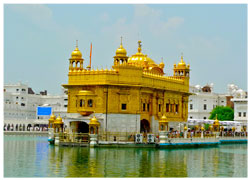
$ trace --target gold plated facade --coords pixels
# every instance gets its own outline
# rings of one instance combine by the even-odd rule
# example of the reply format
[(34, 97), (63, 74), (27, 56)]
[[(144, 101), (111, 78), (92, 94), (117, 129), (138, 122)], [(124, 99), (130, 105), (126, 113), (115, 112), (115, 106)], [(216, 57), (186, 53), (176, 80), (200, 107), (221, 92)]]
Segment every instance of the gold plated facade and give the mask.
[(168, 122), (186, 122), (188, 113), (189, 80), (189, 65), (186, 65), (182, 56), (179, 64), (174, 66), (174, 76), (164, 76), (164, 63), (157, 64), (150, 58), (146, 55), (142, 53), (142, 46), (141, 41), (138, 41), (138, 52), (130, 57), (127, 56), (127, 52), (121, 43), (114, 57), (114, 65), (109, 69), (96, 69), (96, 70), (83, 67), (83, 59), (78, 47), (73, 51), (69, 63), (68, 84), (64, 84), (63, 87), (68, 89), (68, 113), (78, 113), (84, 116), (88, 116), (93, 113), (110, 114), (129, 114), (140, 115), (140, 120), (146, 120), (151, 126), (152, 119), (159, 121), (163, 115), (166, 117)]

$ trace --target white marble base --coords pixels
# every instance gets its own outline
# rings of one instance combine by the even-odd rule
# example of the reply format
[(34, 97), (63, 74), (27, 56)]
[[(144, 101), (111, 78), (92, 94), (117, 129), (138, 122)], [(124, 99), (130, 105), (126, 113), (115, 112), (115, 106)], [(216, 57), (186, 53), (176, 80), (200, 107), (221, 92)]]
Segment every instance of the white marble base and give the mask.
[(168, 140), (167, 131), (160, 131), (159, 134), (159, 142), (162, 143), (168, 143)]
[(91, 134), (89, 135), (90, 137), (90, 147), (94, 147), (97, 143), (97, 135), (95, 134)]
[(53, 143), (57, 146), (59, 146), (59, 137), (55, 137), (55, 143)]

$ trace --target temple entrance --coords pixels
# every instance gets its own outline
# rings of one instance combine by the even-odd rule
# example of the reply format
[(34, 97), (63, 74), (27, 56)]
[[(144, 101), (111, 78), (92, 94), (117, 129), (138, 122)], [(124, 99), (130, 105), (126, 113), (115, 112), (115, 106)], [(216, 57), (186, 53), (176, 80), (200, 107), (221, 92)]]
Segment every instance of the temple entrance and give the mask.
[(77, 131), (79, 133), (89, 133), (89, 125), (85, 122), (78, 122)]
[(150, 124), (148, 120), (144, 119), (142, 120), (141, 121), (140, 128), (140, 132), (143, 133), (149, 133), (150, 131)]

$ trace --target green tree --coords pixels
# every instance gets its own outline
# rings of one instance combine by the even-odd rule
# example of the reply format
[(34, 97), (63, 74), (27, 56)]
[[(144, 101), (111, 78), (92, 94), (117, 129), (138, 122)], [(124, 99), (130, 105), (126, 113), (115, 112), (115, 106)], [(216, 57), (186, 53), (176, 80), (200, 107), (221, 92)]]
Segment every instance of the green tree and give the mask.
[(204, 124), (204, 128), (206, 131), (209, 130), (209, 126), (211, 125), (208, 124)]
[(234, 119), (234, 110), (232, 108), (225, 106), (227, 107), (223, 106), (218, 106), (211, 111), (213, 112), (210, 112), (210, 116), (209, 119), (215, 119), (216, 117), (216, 113), (217, 115), (217, 119), (223, 121), (233, 121)]

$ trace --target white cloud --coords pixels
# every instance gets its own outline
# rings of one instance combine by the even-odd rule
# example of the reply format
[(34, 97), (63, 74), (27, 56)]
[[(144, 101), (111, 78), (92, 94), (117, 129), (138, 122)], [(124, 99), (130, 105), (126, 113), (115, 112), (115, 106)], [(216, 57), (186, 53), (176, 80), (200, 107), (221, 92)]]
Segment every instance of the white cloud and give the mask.
[(33, 4), (23, 4), (19, 5), (8, 5), (8, 7), (17, 13), (24, 16), (24, 17), (36, 26), (43, 30), (46, 30), (56, 35), (54, 36), (60, 41), (68, 42), (72, 42), (72, 40), (80, 39), (81, 35), (82, 37), (82, 32), (81, 32), (75, 27), (71, 25), (72, 26), (63, 26), (62, 24), (58, 24), (55, 20), (53, 16), (53, 12), (49, 7), (45, 5)]
[(100, 15), (100, 19), (104, 22), (105, 22), (109, 21), (110, 17), (109, 17), (108, 13), (105, 12)]
[[(202, 56), (213, 57), (220, 56), (224, 54), (228, 51), (229, 45), (227, 41), (218, 37), (214, 37), (208, 38), (200, 36), (196, 36), (191, 38), (187, 41), (188, 45), (186, 45), (191, 51), (192, 52), (196, 52), (196, 53), (201, 55)], [(196, 50), (200, 49), (199, 50), (199, 51)]]
[[(140, 38), (143, 38), (143, 34), (146, 34), (150, 33), (155, 37), (160, 38), (160, 37), (169, 35), (170, 37), (170, 33), (174, 32), (174, 30), (178, 28), (183, 24), (184, 20), (182, 17), (171, 17), (167, 19), (166, 19), (162, 16), (162, 12), (160, 10), (152, 8), (147, 5), (134, 5), (134, 13), (131, 21), (127, 23), (127, 18), (125, 17), (120, 18), (116, 20), (114, 24), (102, 28), (103, 33), (109, 34), (116, 37), (120, 37), (121, 35), (126, 36), (127, 39), (132, 39), (133, 41), (138, 39), (138, 32), (141, 35)], [(133, 46), (131, 43), (130, 46), (132, 45), (133, 48)]]
[(138, 18), (142, 18), (144, 19), (146, 17), (156, 18), (160, 17), (162, 13), (161, 12), (161, 11), (148, 7), (150, 6), (145, 5), (141, 4), (143, 5), (134, 5), (134, 15), (136, 19)]
[(46, 28), (46, 29), (54, 25), (53, 18), (52, 20), (53, 13), (51, 9), (44, 5), (35, 4), (31, 5), (30, 4), (28, 5), (23, 4), (21, 5), (9, 5), (10, 8), (14, 11), (23, 15), (28, 19), (34, 23), (36, 25), (42, 28)]

